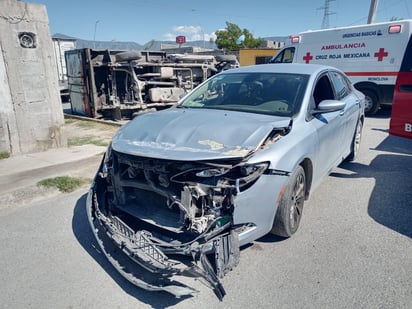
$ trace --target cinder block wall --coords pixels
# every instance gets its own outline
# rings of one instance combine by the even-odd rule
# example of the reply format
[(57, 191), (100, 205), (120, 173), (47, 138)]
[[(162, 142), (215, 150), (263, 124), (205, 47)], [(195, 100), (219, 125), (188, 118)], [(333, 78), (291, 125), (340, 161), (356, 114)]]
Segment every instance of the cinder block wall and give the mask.
[(52, 148), (67, 146), (67, 140), (63, 133), (64, 118), (60, 98), (57, 71), (52, 42), (50, 34), (48, 17), (45, 5), (21, 2), (16, 0), (0, 0), (0, 48), (1, 52), (0, 59), (0, 152), (8, 152), (13, 155), (24, 153), (43, 151)]

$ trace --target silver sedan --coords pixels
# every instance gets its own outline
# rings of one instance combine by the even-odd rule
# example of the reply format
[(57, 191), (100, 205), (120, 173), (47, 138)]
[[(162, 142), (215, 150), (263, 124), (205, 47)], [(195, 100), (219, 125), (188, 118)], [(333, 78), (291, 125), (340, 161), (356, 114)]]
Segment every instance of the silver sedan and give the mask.
[(298, 64), (269, 64), (232, 69), (214, 76), (189, 93), (174, 107), (166, 110), (140, 115), (119, 130), (107, 151), (90, 190), (87, 203), (89, 220), (100, 247), (114, 267), (129, 281), (142, 288), (154, 291), (166, 291), (178, 297), (196, 292), (186, 281), (187, 277), (198, 277), (211, 287), (220, 299), (226, 294), (219, 279), (236, 266), (239, 260), (239, 247), (269, 233), (289, 237), (297, 231), (302, 214), (304, 202), (320, 182), (345, 159), (354, 160), (359, 149), (364, 118), (364, 96), (353, 87), (344, 73), (332, 67)]

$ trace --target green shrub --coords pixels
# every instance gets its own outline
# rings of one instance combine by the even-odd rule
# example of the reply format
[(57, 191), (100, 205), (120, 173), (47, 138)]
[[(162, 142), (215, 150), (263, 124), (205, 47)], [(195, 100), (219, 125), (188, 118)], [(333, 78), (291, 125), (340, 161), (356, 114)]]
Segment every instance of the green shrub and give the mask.
[(0, 152), (0, 160), (3, 159), (5, 159), (10, 157), (10, 153), (8, 152)]
[(38, 182), (37, 184), (38, 186), (42, 186), (48, 188), (54, 187), (58, 189), (62, 192), (71, 192), (75, 190), (83, 185), (91, 182), (91, 179), (75, 177), (64, 176), (60, 176), (58, 177), (45, 179)]

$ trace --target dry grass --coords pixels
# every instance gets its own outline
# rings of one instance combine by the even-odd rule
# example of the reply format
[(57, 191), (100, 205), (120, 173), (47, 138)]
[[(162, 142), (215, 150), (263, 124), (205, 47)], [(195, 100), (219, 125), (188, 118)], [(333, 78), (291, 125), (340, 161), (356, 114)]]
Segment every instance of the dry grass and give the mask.
[(68, 141), (68, 146), (79, 146), (87, 144), (93, 144), (99, 146), (108, 146), (112, 138), (117, 131), (121, 127), (117, 125), (109, 124), (75, 118), (70, 118), (70, 116), (65, 118), (65, 131)]

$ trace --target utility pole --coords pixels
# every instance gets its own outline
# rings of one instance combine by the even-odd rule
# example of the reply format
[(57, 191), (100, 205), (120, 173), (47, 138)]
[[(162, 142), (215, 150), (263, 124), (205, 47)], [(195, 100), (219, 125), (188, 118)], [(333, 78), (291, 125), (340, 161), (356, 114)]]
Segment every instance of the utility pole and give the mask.
[(374, 21), (378, 4), (378, 0), (371, 0), (371, 2), (369, 12), (367, 24), (371, 24), (375, 22)]
[(97, 25), (100, 21), (101, 20), (96, 20), (94, 27), (93, 43), (93, 47), (95, 50), (96, 46), (96, 35)]

